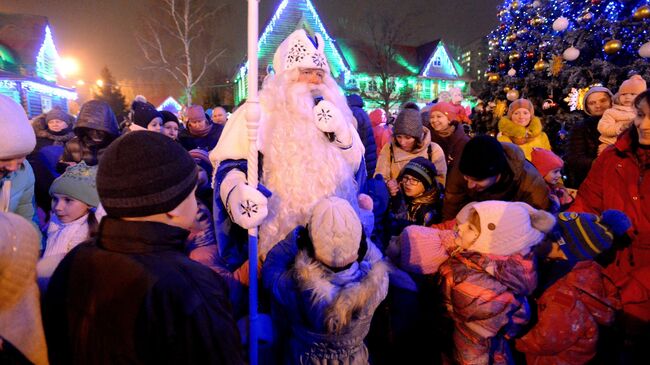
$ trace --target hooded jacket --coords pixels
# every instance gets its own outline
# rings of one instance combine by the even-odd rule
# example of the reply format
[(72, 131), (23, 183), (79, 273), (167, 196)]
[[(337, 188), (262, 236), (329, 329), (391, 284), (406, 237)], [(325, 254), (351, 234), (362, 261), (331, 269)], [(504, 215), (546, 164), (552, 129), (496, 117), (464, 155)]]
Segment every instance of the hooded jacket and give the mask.
[(439, 145), (431, 141), (431, 134), (427, 128), (423, 127), (423, 138), (420, 147), (410, 152), (407, 152), (398, 146), (395, 136), (391, 139), (391, 143), (384, 145), (377, 160), (377, 166), (374, 175), (381, 174), (387, 182), (387, 180), (396, 179), (403, 168), (409, 161), (416, 157), (423, 157), (428, 159), (434, 163), (438, 175), (436, 178), (441, 184), (445, 184), (447, 172), (447, 166), (444, 152)]
[[(62, 159), (63, 162), (73, 162), (77, 163), (83, 161), (90, 166), (97, 165), (102, 153), (110, 143), (120, 135), (119, 129), (115, 115), (108, 104), (104, 102), (96, 100), (91, 100), (83, 105), (74, 128), (75, 137), (66, 143)], [(105, 132), (107, 134), (103, 142), (96, 145), (89, 145), (86, 140), (86, 134), (90, 130), (96, 130)]]
[(367, 173), (371, 177), (375, 170), (377, 161), (377, 148), (372, 125), (368, 114), (363, 110), (364, 102), (360, 96), (356, 94), (351, 94), (346, 97), (348, 105), (352, 111), (353, 115), (357, 122), (357, 130), (360, 138), (365, 148), (364, 158), (365, 158)]
[(551, 150), (551, 146), (548, 137), (543, 131), (543, 126), (539, 117), (533, 116), (528, 126), (524, 127), (515, 123), (506, 116), (503, 116), (498, 123), (499, 133), (496, 138), (501, 142), (507, 142), (516, 144), (518, 147), (522, 149), (527, 160), (532, 160), (531, 156), (533, 148), (539, 147), (544, 149)]
[(546, 183), (537, 170), (524, 156), (522, 150), (512, 143), (502, 143), (509, 169), (502, 174), (501, 180), (486, 190), (479, 192), (470, 191), (464, 178), (457, 164), (452, 168), (448, 178), (443, 206), (443, 220), (453, 219), (463, 206), (472, 201), (499, 200), (506, 201), (519, 201), (527, 203), (537, 209), (549, 210), (550, 204), (549, 190)]
[(274, 318), (274, 323), (285, 323), (287, 334), (278, 338), (289, 338), (289, 346), (284, 358), (286, 364), (368, 364), (368, 351), (363, 341), (368, 333), (374, 311), (387, 294), (388, 286), (388, 278), (387, 267), (381, 258), (379, 250), (368, 239), (368, 251), (362, 260), (353, 263), (350, 268), (334, 274), (303, 251), (299, 250), (296, 242), (297, 236), (295, 232), (270, 250), (262, 269), (262, 279), (264, 287), (269, 290), (280, 309), (280, 318)]

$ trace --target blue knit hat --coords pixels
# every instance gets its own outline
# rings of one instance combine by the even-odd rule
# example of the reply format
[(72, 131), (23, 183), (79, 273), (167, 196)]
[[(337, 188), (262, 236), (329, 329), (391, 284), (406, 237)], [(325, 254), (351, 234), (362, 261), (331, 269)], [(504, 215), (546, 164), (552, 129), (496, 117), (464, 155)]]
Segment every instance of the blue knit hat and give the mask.
[(600, 217), (594, 214), (586, 213), (562, 212), (557, 214), (557, 224), (556, 228), (561, 236), (560, 243), (560, 247), (569, 261), (580, 261), (593, 259), (605, 251), (611, 248), (616, 236), (621, 236), (630, 228), (631, 224), (630, 220), (623, 212), (616, 210), (608, 210), (603, 212)]
[(437, 171), (435, 166), (432, 162), (425, 158), (420, 156), (413, 159), (408, 162), (402, 170), (398, 178), (401, 179), (405, 175), (409, 175), (414, 177), (424, 184), (425, 190), (431, 189), (436, 183), (435, 177), (437, 176)]

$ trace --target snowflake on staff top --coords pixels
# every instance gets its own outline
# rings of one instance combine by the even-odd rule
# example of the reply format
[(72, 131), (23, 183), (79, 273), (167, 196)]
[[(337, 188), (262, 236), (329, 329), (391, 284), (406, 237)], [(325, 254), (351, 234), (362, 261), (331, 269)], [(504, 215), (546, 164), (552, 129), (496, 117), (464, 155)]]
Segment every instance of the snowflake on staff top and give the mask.
[(317, 113), (317, 117), (320, 123), (321, 122), (327, 124), (332, 118), (333, 117), (331, 112), (328, 110), (322, 109)]
[(312, 55), (312, 60), (314, 64), (320, 68), (324, 68), (327, 62), (325, 58), (322, 54), (317, 52)]
[(301, 62), (307, 55), (307, 48), (305, 44), (298, 40), (290, 49), (286, 57), (286, 69), (288, 69), (295, 63)]

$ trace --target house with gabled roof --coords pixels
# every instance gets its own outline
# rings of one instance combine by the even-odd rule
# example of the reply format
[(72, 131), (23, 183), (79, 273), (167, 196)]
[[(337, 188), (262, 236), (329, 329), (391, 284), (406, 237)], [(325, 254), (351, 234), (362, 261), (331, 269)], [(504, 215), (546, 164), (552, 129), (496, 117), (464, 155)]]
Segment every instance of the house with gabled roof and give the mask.
[[(333, 76), (345, 91), (360, 92), (365, 95), (372, 95), (377, 88), (380, 79), (372, 63), (371, 45), (359, 40), (332, 38), (310, 0), (282, 0), (276, 11), (267, 24), (259, 40), (259, 50), (258, 55), (260, 82), (267, 73), (268, 66), (272, 64), (273, 54), (282, 41), (295, 30), (302, 28), (311, 33), (320, 33), (326, 43), (325, 51)], [(441, 39), (415, 47), (402, 45), (396, 46), (397, 54), (390, 68), (397, 91), (408, 88), (413, 91), (413, 101), (424, 104), (436, 98), (439, 93), (453, 87), (458, 87), (467, 92), (471, 80)], [(233, 78), (235, 106), (247, 97), (247, 62), (242, 62)], [(366, 107), (370, 108), (375, 106), (376, 102), (366, 99)]]
[(23, 106), (30, 118), (50, 110), (53, 106), (57, 106), (68, 112), (68, 101), (77, 99), (77, 95), (74, 89), (63, 87), (57, 84), (57, 64), (59, 57), (54, 43), (50, 26), (47, 17), (33, 15), (0, 13), (0, 93), (10, 97)]

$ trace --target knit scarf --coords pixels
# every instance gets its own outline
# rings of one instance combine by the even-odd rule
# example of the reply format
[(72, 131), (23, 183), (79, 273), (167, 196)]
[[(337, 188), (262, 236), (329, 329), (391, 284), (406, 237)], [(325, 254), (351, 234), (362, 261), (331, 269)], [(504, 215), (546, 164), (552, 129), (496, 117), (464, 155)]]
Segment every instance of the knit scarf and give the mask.
[[(421, 195), (412, 199), (409, 203), (407, 199), (408, 206), (407, 219), (412, 222), (417, 222), (419, 217), (418, 216), (420, 209), (425, 206), (430, 206), (436, 204), (440, 198), (439, 189), (434, 188), (429, 190), (425, 192)], [(426, 222), (422, 222), (422, 224), (426, 224)]]
[(441, 131), (435, 131), (435, 133), (444, 138), (451, 136), (455, 131), (455, 126), (451, 125), (450, 124), (447, 128)]
[(190, 127), (188, 122), (188, 130), (193, 137), (200, 138), (207, 136), (211, 130), (212, 126), (212, 123), (206, 121), (205, 124), (205, 128), (202, 129), (198, 129), (194, 127)]

